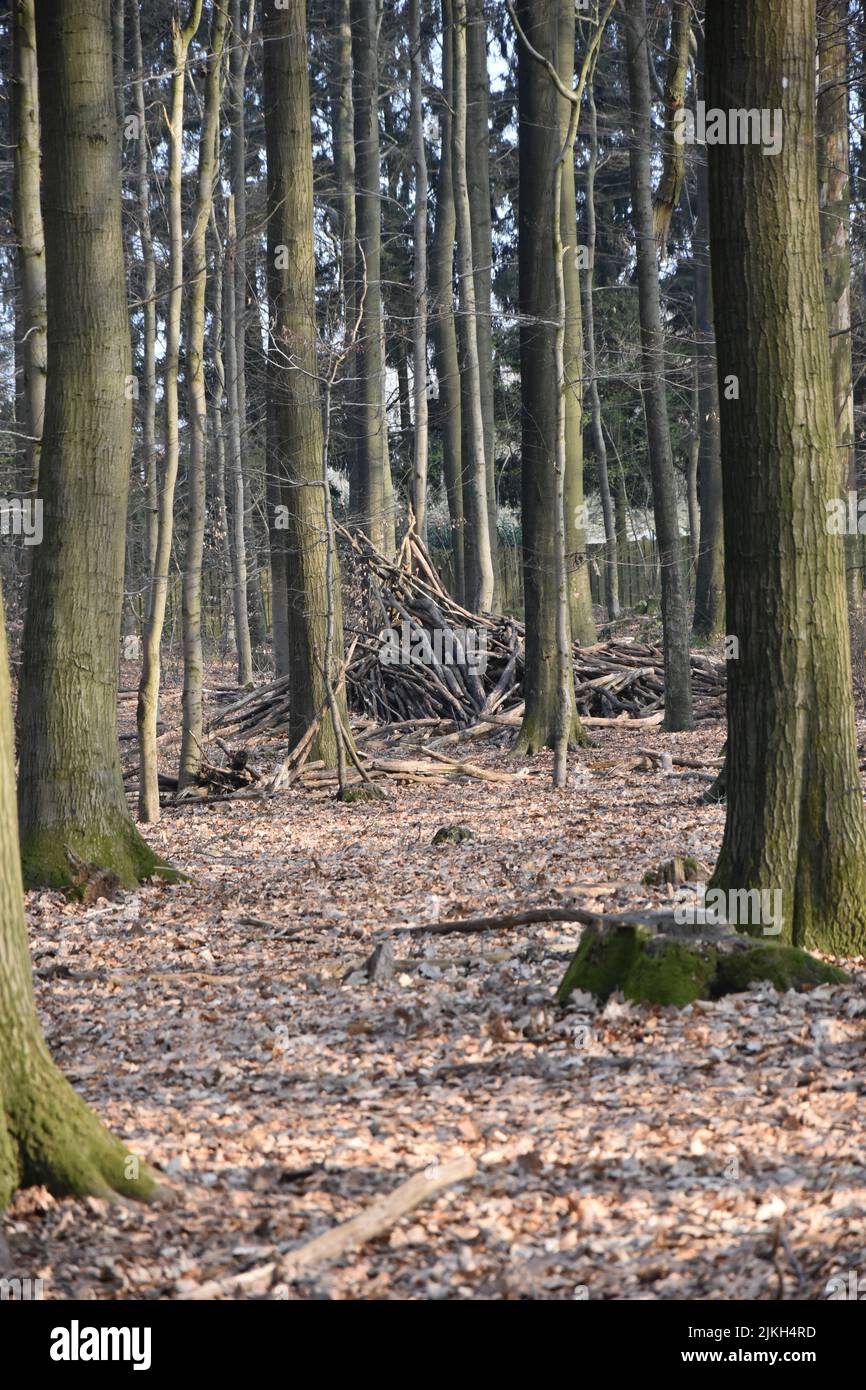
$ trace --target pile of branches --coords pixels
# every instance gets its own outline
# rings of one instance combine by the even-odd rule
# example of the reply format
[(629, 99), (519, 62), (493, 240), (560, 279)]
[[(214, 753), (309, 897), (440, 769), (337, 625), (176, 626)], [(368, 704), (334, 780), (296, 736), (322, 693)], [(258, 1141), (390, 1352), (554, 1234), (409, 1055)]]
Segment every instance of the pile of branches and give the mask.
[[(381, 723), (439, 718), (463, 727), (517, 711), (523, 700), (525, 625), (515, 618), (470, 613), (448, 594), (421, 539), (412, 531), (405, 538), (395, 561), (389, 561), (360, 533), (341, 532), (353, 555), (368, 570), (372, 612), (378, 611), (377, 631), (358, 634), (359, 653), (346, 671), (350, 708)], [(645, 717), (664, 708), (663, 654), (659, 647), (643, 643), (612, 640), (587, 647), (573, 646), (576, 707), (583, 718)], [(725, 696), (724, 662), (695, 652), (690, 659), (695, 700), (715, 702), (706, 714), (724, 713), (716, 704)], [(460, 658), (460, 635), (469, 629), (483, 637), (487, 664), (482, 672)], [(409, 663), (383, 664), (384, 630), (409, 635)], [(456, 653), (456, 659), (447, 664), (436, 657), (439, 651)]]
[[(351, 711), (379, 725), (422, 721), (429, 726), (444, 721), (457, 730), (498, 718), (511, 723), (523, 704), (525, 625), (513, 617), (471, 613), (449, 596), (421, 539), (410, 530), (393, 561), (379, 552), (363, 533), (339, 528), (354, 595), (363, 590), (363, 602), (356, 602), (346, 625), (357, 624), (344, 676)], [(644, 718), (662, 710), (664, 702), (663, 654), (659, 646), (613, 639), (587, 647), (573, 646), (576, 707), (583, 718)], [(285, 733), (289, 722), (289, 680), (286, 676), (242, 697), (221, 711), (210, 727), (233, 728), (236, 736)], [(725, 681), (723, 661), (693, 652), (691, 659), (693, 690), (703, 715), (721, 715)], [(395, 662), (383, 662), (383, 653), (398, 638), (402, 658)], [(467, 632), (477, 638), (474, 653), (464, 649)], [(481, 648), (486, 661), (476, 660)]]

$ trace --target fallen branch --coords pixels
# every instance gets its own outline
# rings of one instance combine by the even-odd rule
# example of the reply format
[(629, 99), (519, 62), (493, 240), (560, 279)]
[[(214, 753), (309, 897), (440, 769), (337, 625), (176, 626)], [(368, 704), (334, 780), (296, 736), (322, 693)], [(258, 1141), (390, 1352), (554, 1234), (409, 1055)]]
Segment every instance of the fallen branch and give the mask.
[(405, 1215), (445, 1188), (472, 1177), (478, 1169), (475, 1160), (466, 1155), (441, 1164), (434, 1164), (401, 1184), (386, 1196), (374, 1202), (357, 1216), (335, 1227), (285, 1255), (280, 1261), (272, 1261), (237, 1275), (210, 1281), (182, 1297), (194, 1301), (210, 1300), (237, 1293), (265, 1293), (276, 1283), (290, 1281), (313, 1267), (332, 1262), (353, 1249), (379, 1237), (389, 1230)]

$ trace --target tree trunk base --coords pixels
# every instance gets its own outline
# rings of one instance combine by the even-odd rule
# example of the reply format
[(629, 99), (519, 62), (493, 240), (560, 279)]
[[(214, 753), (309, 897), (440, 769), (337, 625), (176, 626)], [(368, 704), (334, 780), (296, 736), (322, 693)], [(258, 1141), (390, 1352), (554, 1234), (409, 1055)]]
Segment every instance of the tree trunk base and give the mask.
[(707, 925), (678, 925), (671, 914), (647, 914), (645, 921), (623, 918), (621, 922), (587, 927), (557, 992), (557, 1002), (563, 1005), (574, 990), (585, 990), (603, 1001), (618, 990), (630, 1001), (684, 1007), (698, 999), (715, 1000), (726, 994), (744, 991), (755, 981), (768, 981), (779, 991), (810, 988), (820, 984), (846, 982), (850, 977), (842, 970), (828, 964), (795, 947), (728, 934), (726, 928)]
[(124, 888), (133, 888), (146, 878), (158, 876), (174, 881), (178, 876), (177, 871), (161, 861), (139, 834), (131, 820), (118, 815), (115, 829), (89, 830), (80, 824), (56, 825), (44, 828), (24, 828), (21, 838), (21, 858), (25, 887), (63, 888), (73, 884), (74, 876), (67, 849), (84, 862), (114, 872)]
[(44, 1185), (55, 1195), (90, 1195), (148, 1200), (158, 1193), (157, 1176), (144, 1162), (132, 1154), (102, 1124), (54, 1066), (40, 1037), (34, 1038), (25, 1053), (17, 1038), (12, 1059), (3, 1058), (0, 1074), (0, 1212), (6, 1208), (14, 1192), (21, 1187)]

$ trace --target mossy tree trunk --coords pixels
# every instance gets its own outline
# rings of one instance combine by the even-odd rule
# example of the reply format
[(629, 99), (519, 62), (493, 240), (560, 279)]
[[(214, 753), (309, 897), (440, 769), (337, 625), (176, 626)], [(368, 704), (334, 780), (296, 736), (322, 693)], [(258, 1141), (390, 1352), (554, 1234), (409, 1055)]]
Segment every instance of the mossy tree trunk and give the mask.
[(202, 583), (206, 502), (207, 406), (204, 365), (206, 287), (207, 283), (207, 228), (212, 214), (214, 182), (217, 170), (217, 139), (222, 90), (222, 58), (228, 19), (227, 0), (213, 0), (206, 67), (204, 109), (199, 146), (198, 186), (193, 221), (187, 246), (187, 270), (188, 288), (186, 342), (188, 393), (189, 455), (187, 481), (187, 540), (182, 587), (183, 653), (182, 735), (178, 780), (181, 789), (198, 780), (203, 756), (204, 729), (203, 710)]
[(431, 250), (430, 286), (431, 290), (431, 327), (438, 392), (437, 422), (442, 451), (443, 467), (451, 528), (455, 597), (462, 603), (466, 595), (464, 515), (462, 481), (462, 415), (459, 358), (454, 310), (454, 250), (456, 227), (451, 139), (453, 104), (453, 23), (452, 0), (442, 0), (442, 102), (440, 110), (440, 151), (436, 193), (436, 215)]
[(18, 701), (21, 854), (27, 881), (56, 887), (71, 880), (66, 850), (114, 871), (130, 885), (153, 871), (157, 861), (136, 830), (127, 810), (118, 751), (116, 711), (126, 512), (131, 459), (131, 354), (122, 245), (119, 151), (112, 79), (112, 36), (109, 0), (48, 0), (37, 12), (50, 374), (47, 386), (40, 485), (44, 511), (43, 542), (35, 550)]
[[(16, 823), (12, 717), (3, 607), (0, 597), (0, 1213), (6, 1208), (16, 1188), (43, 1183), (56, 1194), (93, 1194), (104, 1197), (119, 1193), (144, 1200), (155, 1191), (154, 1175), (103, 1127), (96, 1115), (80, 1099), (52, 1062), (39, 1024), (33, 992)], [(61, 7), (43, 2), (46, 11)], [(64, 7), (68, 13), (74, 6), (67, 0)]]
[(785, 941), (849, 954), (866, 948), (866, 822), (858, 772), (844, 578), (844, 538), (827, 532), (827, 502), (838, 495), (839, 481), (815, 174), (815, 0), (726, 0), (707, 9), (707, 106), (783, 109), (782, 152), (769, 157), (756, 145), (716, 146), (709, 151), (710, 216), (719, 379), (738, 378), (739, 400), (722, 390), (721, 421), (728, 629), (739, 640), (739, 659), (728, 662), (727, 821), (713, 887), (782, 890)]
[(647, 443), (653, 493), (653, 506), (661, 575), (661, 598), (665, 676), (665, 727), (670, 730), (686, 730), (693, 726), (689, 639), (688, 593), (680, 549), (676, 486), (667, 403), (665, 345), (661, 309), (657, 242), (654, 224), (651, 173), (652, 118), (646, 0), (625, 0), (625, 22), (631, 117), (629, 157), (641, 329), (643, 392), (647, 429)]
[[(285, 8), (267, 0), (264, 11), (264, 110), (268, 173), (268, 217), (269, 309), (274, 334), (268, 373), (269, 410), (272, 414), (271, 466), (277, 468), (281, 481), (281, 496), (288, 523), (286, 536), (291, 693), (290, 743), (301, 736), (323, 707), (327, 696), (325, 676), (329, 605), (327, 523), (323, 485), (323, 430), (316, 342), (312, 140), (305, 0), (289, 0)], [(339, 595), (339, 571), (335, 563), (331, 595), (333, 639), (330, 667), (336, 672), (343, 655), (343, 631)], [(317, 741), (319, 755), (329, 767), (336, 764), (337, 750), (332, 723), (323, 722)]]
[[(557, 675), (557, 583), (555, 553), (557, 382), (555, 356), (556, 284), (552, 235), (553, 168), (561, 147), (559, 108), (562, 100), (545, 68), (518, 41), (517, 48), (519, 129), (519, 267), (523, 561), (526, 627), (524, 691), (525, 713), (514, 751), (529, 752), (555, 746), (560, 696)], [(555, 63), (557, 53), (560, 16), (560, 0), (524, 0), (514, 8), (530, 46)], [(573, 712), (571, 743), (584, 740), (572, 693), (568, 704)]]

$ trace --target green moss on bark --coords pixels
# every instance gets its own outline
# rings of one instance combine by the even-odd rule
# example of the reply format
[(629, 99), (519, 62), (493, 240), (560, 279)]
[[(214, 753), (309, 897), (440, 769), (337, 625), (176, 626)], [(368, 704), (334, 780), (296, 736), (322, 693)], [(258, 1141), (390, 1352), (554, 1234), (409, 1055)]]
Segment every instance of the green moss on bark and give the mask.
[(71, 885), (74, 876), (67, 855), (68, 848), (87, 863), (112, 870), (125, 888), (133, 888), (145, 879), (157, 875), (173, 881), (178, 875), (170, 866), (162, 862), (139, 834), (131, 820), (118, 815), (115, 829), (92, 831), (73, 823), (25, 830), (21, 842), (21, 860), (25, 886), (59, 889)]
[(828, 964), (795, 947), (765, 942), (759, 943), (709, 927), (678, 927), (671, 922), (669, 931), (627, 920), (586, 928), (557, 993), (557, 1001), (563, 1005), (574, 990), (586, 990), (604, 1001), (618, 989), (628, 1000), (681, 1007), (700, 999), (715, 999), (729, 993), (747, 990), (753, 982), (767, 981), (780, 991), (808, 988), (825, 983), (843, 983), (849, 978), (843, 970)]

